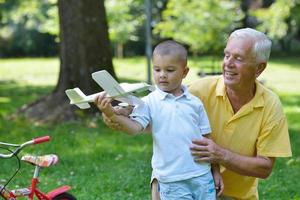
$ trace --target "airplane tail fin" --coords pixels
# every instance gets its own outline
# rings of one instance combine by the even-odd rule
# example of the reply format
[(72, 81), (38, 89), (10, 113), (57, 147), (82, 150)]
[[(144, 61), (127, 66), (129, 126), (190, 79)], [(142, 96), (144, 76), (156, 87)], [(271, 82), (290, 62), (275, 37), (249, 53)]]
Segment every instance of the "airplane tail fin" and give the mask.
[[(90, 106), (88, 102), (86, 100), (86, 96), (79, 88), (75, 88), (73, 89), (69, 89), (65, 91), (66, 93), (66, 94), (70, 100), (70, 104), (74, 104), (80, 108), (81, 109), (85, 109), (90, 108)], [(80, 102), (81, 103), (76, 103), (76, 102)], [(84, 102), (85, 101), (87, 102)]]

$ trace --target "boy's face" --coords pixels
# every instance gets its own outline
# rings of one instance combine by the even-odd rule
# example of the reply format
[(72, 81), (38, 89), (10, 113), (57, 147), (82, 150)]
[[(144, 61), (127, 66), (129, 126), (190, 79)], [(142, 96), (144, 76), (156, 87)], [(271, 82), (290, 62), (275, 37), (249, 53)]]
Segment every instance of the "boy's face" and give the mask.
[(180, 95), (181, 93), (181, 87), (182, 79), (185, 78), (189, 70), (185, 65), (184, 61), (181, 60), (171, 55), (166, 55), (162, 56), (158, 55), (153, 55), (153, 74), (155, 82), (155, 83), (158, 87), (160, 89), (165, 92), (171, 93), (176, 96)]

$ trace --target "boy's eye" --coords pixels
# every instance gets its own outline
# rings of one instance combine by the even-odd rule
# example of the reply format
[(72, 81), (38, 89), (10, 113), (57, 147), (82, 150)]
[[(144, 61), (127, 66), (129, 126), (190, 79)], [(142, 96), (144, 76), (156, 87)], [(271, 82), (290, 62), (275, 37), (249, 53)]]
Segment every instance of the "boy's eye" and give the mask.
[(159, 72), (161, 70), (157, 68), (154, 68), (154, 69), (155, 72)]
[(173, 69), (167, 69), (168, 72), (172, 72), (176, 70)]

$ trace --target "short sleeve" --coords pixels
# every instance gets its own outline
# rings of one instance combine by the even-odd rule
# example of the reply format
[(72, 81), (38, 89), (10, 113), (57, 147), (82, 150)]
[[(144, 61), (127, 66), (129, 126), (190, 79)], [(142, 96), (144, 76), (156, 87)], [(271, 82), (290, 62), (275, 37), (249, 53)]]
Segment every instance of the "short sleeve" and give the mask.
[(201, 106), (199, 108), (199, 116), (200, 114), (199, 119), (200, 117), (199, 124), (199, 129), (201, 130), (201, 134), (203, 135), (211, 133), (211, 129), (208, 117), (203, 105), (201, 103)]
[(288, 157), (292, 155), (291, 150), (290, 141), (288, 132), (288, 128), (287, 121), (285, 117), (283, 117), (278, 121), (273, 121), (267, 124), (266, 125), (262, 130), (260, 136), (258, 137), (257, 144), (257, 155), (271, 157)]
[(147, 127), (150, 122), (150, 115), (149, 108), (146, 102), (142, 103), (144, 104), (140, 104), (134, 107), (132, 114), (130, 114), (131, 121), (132, 120), (133, 120), (139, 123), (143, 128), (144, 130)]

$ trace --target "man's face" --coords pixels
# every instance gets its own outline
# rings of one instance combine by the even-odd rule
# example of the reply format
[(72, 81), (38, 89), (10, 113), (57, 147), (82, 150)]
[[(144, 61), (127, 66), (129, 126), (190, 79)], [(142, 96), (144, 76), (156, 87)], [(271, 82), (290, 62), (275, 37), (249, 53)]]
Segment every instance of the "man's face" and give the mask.
[(225, 47), (224, 51), (223, 68), (223, 72), (224, 82), (227, 87), (234, 89), (241, 89), (250, 87), (254, 84), (258, 68), (258, 65), (251, 51), (253, 43), (250, 39), (238, 38), (231, 38), (227, 43), (226, 49)]
[(185, 78), (188, 72), (188, 69), (183, 62), (171, 55), (159, 56), (161, 55), (154, 55), (153, 58), (153, 74), (155, 82), (156, 85), (163, 91), (174, 94), (175, 95), (181, 92), (181, 87), (182, 79)]

